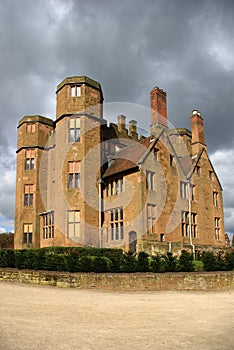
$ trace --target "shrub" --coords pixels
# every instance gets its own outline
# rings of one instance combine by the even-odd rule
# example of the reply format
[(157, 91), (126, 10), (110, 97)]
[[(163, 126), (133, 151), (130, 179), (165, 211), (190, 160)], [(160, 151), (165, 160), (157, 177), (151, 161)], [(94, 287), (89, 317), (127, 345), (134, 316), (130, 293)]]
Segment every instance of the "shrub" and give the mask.
[(216, 259), (214, 253), (210, 251), (209, 251), (202, 253), (201, 261), (203, 262), (204, 266), (204, 270), (207, 271), (216, 271)]
[(15, 250), (14, 253), (15, 267), (19, 269), (26, 269), (31, 267), (28, 267), (29, 263), (28, 265), (27, 258), (25, 256), (25, 252), (27, 251), (26, 249), (23, 249), (19, 250)]
[(93, 266), (93, 260), (96, 258), (93, 256), (81, 256), (79, 259), (79, 263), (78, 261), (79, 267), (79, 271), (84, 272), (92, 272)]
[(204, 265), (202, 261), (198, 260), (194, 260), (192, 263), (193, 266), (193, 270), (196, 272), (200, 272), (204, 271)]
[(79, 254), (75, 251), (71, 251), (69, 255), (66, 256), (66, 270), (70, 272), (80, 272), (80, 264), (79, 260), (80, 258)]
[(183, 250), (179, 258), (179, 270), (185, 272), (189, 272), (194, 271), (193, 264), (193, 255), (190, 253), (184, 250)]
[(137, 270), (137, 265), (136, 254), (132, 252), (126, 252), (128, 253), (124, 253), (123, 256), (122, 263), (120, 269), (121, 272), (127, 272), (125, 273), (132, 272), (136, 272)]
[(162, 256), (162, 272), (175, 272), (179, 270), (178, 264), (178, 260), (176, 256), (172, 256), (174, 255), (170, 252), (166, 253), (168, 254)]
[(215, 256), (216, 263), (215, 264), (215, 270), (217, 271), (221, 271), (226, 270), (226, 264), (225, 257), (223, 252), (218, 252)]
[(92, 261), (92, 272), (101, 273), (103, 273), (111, 271), (112, 263), (110, 259), (104, 256), (105, 257), (99, 256), (101, 257), (97, 256), (92, 258), (95, 258)]
[(0, 249), (0, 267), (15, 267), (14, 256), (14, 251), (11, 249)]
[(150, 271), (155, 272), (153, 273), (158, 273), (163, 272), (163, 269), (162, 256), (158, 254), (159, 255), (153, 256), (151, 257), (149, 261)]
[(44, 268), (47, 270), (56, 271), (66, 271), (66, 266), (65, 255), (60, 253), (46, 252), (44, 256), (45, 256)]
[(225, 264), (226, 270), (233, 270), (234, 268), (234, 251), (230, 251), (232, 252), (226, 252), (224, 259), (225, 259)]
[(139, 253), (137, 257), (137, 261), (136, 268), (137, 272), (145, 272), (149, 271), (149, 262), (148, 257), (149, 257), (147, 253), (143, 252), (139, 252)]

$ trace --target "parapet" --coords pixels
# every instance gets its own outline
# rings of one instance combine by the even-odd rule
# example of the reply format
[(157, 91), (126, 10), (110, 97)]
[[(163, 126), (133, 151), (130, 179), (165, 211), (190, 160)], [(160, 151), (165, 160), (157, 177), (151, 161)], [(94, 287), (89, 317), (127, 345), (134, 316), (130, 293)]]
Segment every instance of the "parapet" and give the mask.
[(27, 123), (33, 123), (38, 122), (42, 124), (48, 125), (54, 127), (54, 121), (52, 119), (39, 115), (34, 115), (30, 116), (24, 116), (18, 123), (18, 129), (22, 124)]

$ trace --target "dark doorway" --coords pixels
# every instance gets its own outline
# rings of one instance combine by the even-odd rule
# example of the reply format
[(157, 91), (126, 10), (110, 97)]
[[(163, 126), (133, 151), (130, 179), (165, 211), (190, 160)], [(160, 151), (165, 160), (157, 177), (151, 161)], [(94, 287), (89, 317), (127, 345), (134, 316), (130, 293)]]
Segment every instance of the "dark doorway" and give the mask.
[(132, 231), (129, 234), (129, 251), (134, 253), (136, 252), (136, 248), (137, 238), (136, 232)]

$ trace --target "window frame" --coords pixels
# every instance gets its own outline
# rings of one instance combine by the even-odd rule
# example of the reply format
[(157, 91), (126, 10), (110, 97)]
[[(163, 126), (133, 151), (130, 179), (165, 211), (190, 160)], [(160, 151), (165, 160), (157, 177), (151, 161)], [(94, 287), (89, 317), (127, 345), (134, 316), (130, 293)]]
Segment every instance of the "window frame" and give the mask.
[(81, 134), (80, 121), (81, 123), (80, 117), (71, 117), (70, 119), (69, 117), (68, 134), (69, 143), (79, 143), (81, 139)]
[(70, 85), (70, 97), (74, 98), (82, 96), (81, 95), (81, 85)]
[[(192, 212), (190, 213), (187, 211), (181, 211), (181, 229), (182, 237), (190, 238), (190, 224), (191, 224), (191, 231), (192, 238), (197, 238), (197, 213)], [(191, 215), (191, 223), (190, 223), (190, 220), (189, 215)]]
[(157, 205), (155, 204), (147, 203), (146, 211), (147, 221), (147, 230), (148, 234), (154, 234), (156, 233), (156, 229), (157, 211)]
[(213, 191), (213, 205), (216, 207), (220, 206), (219, 205), (219, 195), (217, 191)]
[(81, 186), (80, 161), (69, 161), (68, 164), (68, 189), (80, 189)]
[(124, 238), (124, 216), (123, 207), (118, 207), (116, 208), (115, 208), (108, 210), (109, 218), (110, 237), (110, 241), (116, 241), (123, 240)]
[(154, 158), (154, 159), (156, 162), (159, 161), (159, 149), (158, 148), (154, 148), (153, 152)]
[(195, 185), (188, 182), (180, 181), (180, 198), (182, 199), (194, 201), (195, 199)]
[(170, 167), (175, 167), (175, 159), (176, 159), (175, 155), (170, 154)]
[(120, 177), (111, 180), (107, 182), (105, 187), (106, 189), (106, 197), (114, 196), (124, 192), (124, 177)]
[[(33, 234), (33, 224), (31, 223), (24, 223), (23, 226), (23, 244), (32, 244)], [(27, 226), (27, 230), (26, 228)]]
[(156, 173), (152, 171), (148, 170), (146, 170), (146, 188), (151, 191), (156, 191), (156, 183), (155, 185), (156, 179)]
[(25, 184), (24, 187), (24, 207), (33, 207), (34, 203), (34, 197), (35, 189), (35, 185), (31, 184)]
[(220, 219), (221, 221), (220, 217), (215, 217), (214, 220), (215, 237), (215, 240), (220, 240)]
[(41, 219), (41, 228), (42, 238), (45, 240), (49, 239), (53, 239), (54, 237), (54, 211), (50, 211), (50, 212), (43, 213), (40, 215)]
[(34, 123), (27, 123), (26, 126), (26, 133), (35, 133), (36, 131), (36, 124)]
[(25, 170), (27, 171), (34, 170), (35, 168), (35, 149), (27, 149), (25, 153)]
[[(75, 240), (79, 240), (81, 236), (81, 211), (79, 210), (70, 210), (68, 211), (67, 212), (67, 237), (70, 239)], [(73, 227), (73, 236), (71, 230), (71, 229), (69, 228)], [(73, 215), (73, 220), (70, 220), (71, 215)]]

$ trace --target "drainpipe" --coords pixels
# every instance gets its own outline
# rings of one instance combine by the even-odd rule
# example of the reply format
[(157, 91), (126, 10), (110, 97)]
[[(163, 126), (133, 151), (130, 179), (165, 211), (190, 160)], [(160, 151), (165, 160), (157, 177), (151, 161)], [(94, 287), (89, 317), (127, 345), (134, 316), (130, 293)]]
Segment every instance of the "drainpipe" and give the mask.
[(192, 246), (193, 256), (193, 260), (195, 260), (195, 245), (193, 244), (192, 237), (192, 221), (191, 204), (191, 190), (190, 181), (191, 180), (187, 179), (188, 189), (188, 193), (189, 215), (189, 229), (190, 245)]
[(169, 242), (168, 245), (168, 251), (171, 252), (172, 252), (172, 242)]
[(98, 192), (99, 200), (99, 221), (98, 219), (99, 223), (99, 247), (102, 248), (102, 225), (101, 227), (102, 221), (102, 199), (101, 194), (102, 184), (102, 180), (101, 175), (98, 180), (98, 190), (99, 194)]

